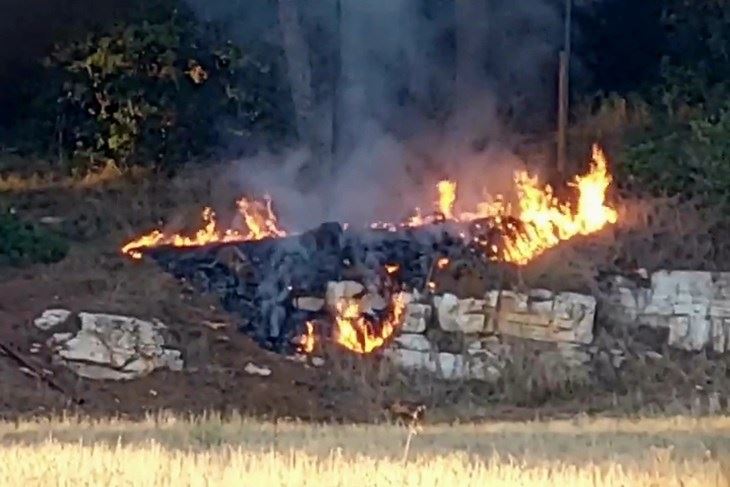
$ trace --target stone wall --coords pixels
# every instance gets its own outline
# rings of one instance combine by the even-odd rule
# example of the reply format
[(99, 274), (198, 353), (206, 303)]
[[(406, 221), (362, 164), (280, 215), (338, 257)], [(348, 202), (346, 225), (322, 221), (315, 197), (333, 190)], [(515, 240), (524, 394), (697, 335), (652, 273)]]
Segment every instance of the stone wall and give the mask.
[(447, 380), (469, 379), (493, 382), (499, 379), (512, 351), (506, 338), (525, 339), (550, 344), (546, 348), (568, 366), (581, 366), (591, 359), (587, 345), (593, 341), (593, 327), (597, 300), (590, 296), (573, 293), (554, 293), (547, 290), (533, 290), (528, 293), (491, 291), (482, 299), (461, 299), (449, 293), (430, 297), (412, 296), (406, 308), (405, 320), (400, 333), (386, 352), (387, 356), (397, 365), (405, 369), (427, 371)]
[(668, 343), (671, 347), (691, 351), (707, 349), (720, 353), (726, 352), (730, 347), (730, 272), (670, 271), (659, 271), (644, 279), (636, 279), (614, 276), (609, 279), (607, 297), (604, 307), (608, 319), (625, 323), (630, 327), (644, 326), (666, 331)]
[[(460, 379), (496, 381), (512, 353), (511, 344), (522, 341), (536, 345), (543, 355), (555, 357), (569, 367), (585, 365), (594, 358), (618, 368), (624, 361), (624, 351), (620, 348), (600, 350), (594, 341), (597, 308), (608, 324), (622, 323), (639, 334), (647, 327), (662, 341), (658, 344), (686, 351), (708, 350), (723, 354), (730, 349), (730, 272), (658, 271), (650, 275), (640, 272), (633, 276), (608, 276), (602, 282), (606, 291), (597, 297), (569, 292), (556, 293), (545, 289), (535, 289), (524, 292), (506, 291), (490, 291), (481, 299), (461, 299), (453, 294), (431, 295), (409, 295), (404, 321), (395, 338), (385, 353), (397, 365), (405, 369), (426, 371), (447, 380)], [(359, 293), (369, 297), (373, 292), (356, 283), (329, 283), (326, 302), (330, 304), (337, 296), (350, 298)], [(372, 301), (363, 297), (364, 304)]]

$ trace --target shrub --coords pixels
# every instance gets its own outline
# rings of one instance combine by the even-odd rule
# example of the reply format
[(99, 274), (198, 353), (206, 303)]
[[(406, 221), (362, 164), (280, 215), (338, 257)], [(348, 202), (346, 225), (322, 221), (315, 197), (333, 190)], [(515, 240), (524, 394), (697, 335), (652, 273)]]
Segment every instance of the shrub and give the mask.
[[(39, 119), (46, 122), (37, 126), (54, 129), (47, 137), (74, 166), (86, 169), (113, 159), (118, 165), (173, 165), (204, 154), (217, 141), (224, 118), (235, 133), (246, 133), (257, 130), (286, 132), (287, 106), (278, 99), (277, 53), (257, 52), (269, 48), (263, 44), (245, 49), (223, 40), (212, 24), (199, 22), (183, 4), (174, 0), (161, 0), (148, 4), (140, 17), (113, 27), (106, 32), (89, 34), (83, 39), (57, 46), (44, 63), (58, 87), (50, 104), (47, 95), (41, 95), (36, 103)], [(54, 106), (54, 113), (43, 113), (47, 106)]]
[(23, 221), (13, 214), (6, 212), (0, 212), (0, 263), (8, 263), (12, 265), (19, 265), (33, 263), (54, 263), (63, 259), (68, 254), (68, 244), (64, 239), (54, 233)]
[(685, 124), (657, 131), (646, 135), (626, 148), (621, 168), (623, 178), (632, 179), (648, 191), (657, 195), (662, 193), (670, 195), (697, 196), (705, 197), (708, 203), (727, 203), (730, 190), (730, 110), (722, 109), (717, 114), (703, 115), (692, 119)]

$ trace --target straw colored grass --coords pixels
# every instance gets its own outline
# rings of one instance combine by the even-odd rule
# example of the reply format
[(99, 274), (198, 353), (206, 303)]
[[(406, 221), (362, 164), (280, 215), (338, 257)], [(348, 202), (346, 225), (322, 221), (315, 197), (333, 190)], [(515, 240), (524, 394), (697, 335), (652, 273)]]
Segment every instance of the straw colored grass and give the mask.
[(249, 486), (468, 486), (546, 486), (730, 486), (726, 459), (730, 459), (730, 418), (627, 420), (587, 420), (442, 426), (427, 426), (412, 443), (410, 460), (403, 462), (402, 453), (406, 432), (397, 426), (315, 425), (293, 422), (266, 423), (236, 417), (224, 421), (217, 417), (187, 420), (169, 416), (133, 423), (119, 420), (86, 422), (69, 419), (0, 425), (0, 485), (39, 485), (172, 486), (195, 485)]

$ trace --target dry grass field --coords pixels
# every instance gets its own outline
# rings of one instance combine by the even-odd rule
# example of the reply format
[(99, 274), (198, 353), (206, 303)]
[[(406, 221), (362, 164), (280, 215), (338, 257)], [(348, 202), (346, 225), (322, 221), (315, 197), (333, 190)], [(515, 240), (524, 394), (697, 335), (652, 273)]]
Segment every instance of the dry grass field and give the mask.
[(407, 431), (392, 425), (317, 425), (292, 422), (267, 423), (233, 417), (224, 421), (217, 417), (188, 420), (160, 416), (143, 422), (107, 421), (90, 423), (71, 419), (0, 424), (0, 485), (209, 486), (468, 486), (669, 486), (730, 486), (730, 418), (683, 418), (630, 420), (596, 419), (526, 423), (503, 423), (426, 426), (413, 440), (409, 458), (404, 462), (403, 447)]

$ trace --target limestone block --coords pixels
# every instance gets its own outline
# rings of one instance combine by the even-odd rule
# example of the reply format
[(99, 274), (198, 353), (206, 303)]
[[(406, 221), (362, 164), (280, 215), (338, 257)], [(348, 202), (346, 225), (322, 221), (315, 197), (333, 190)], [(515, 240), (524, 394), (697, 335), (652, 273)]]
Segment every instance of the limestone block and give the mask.
[(431, 350), (432, 346), (429, 340), (423, 334), (401, 334), (395, 338), (395, 341), (400, 347), (411, 350), (427, 352)]
[(635, 324), (669, 329), (668, 344), (673, 347), (685, 350), (694, 351), (710, 348), (718, 352), (728, 351), (728, 328), (724, 320), (730, 318), (730, 273), (715, 273), (699, 271), (658, 271), (651, 275), (650, 288), (630, 289), (627, 285), (613, 290), (606, 307), (609, 315), (618, 318), (622, 316), (632, 318)]
[(321, 298), (304, 296), (305, 297), (301, 297), (295, 298), (293, 303), (294, 307), (300, 310), (312, 312), (317, 312), (321, 310), (324, 306), (325, 300)]
[(86, 313), (79, 313), (81, 328), (75, 336), (67, 333), (55, 334), (52, 341), (56, 359), (81, 376), (92, 379), (128, 380), (146, 375), (159, 368), (166, 368), (176, 371), (182, 370), (183, 364), (180, 351), (165, 348), (162, 332), (166, 327), (158, 321), (146, 321), (135, 318), (117, 315)]
[(364, 286), (360, 283), (355, 281), (330, 281), (327, 285), (325, 301), (327, 306), (334, 309), (340, 300), (354, 298), (362, 294), (365, 290)]
[(587, 344), (593, 340), (593, 327), (595, 316), (596, 300), (591, 296), (574, 293), (558, 293), (551, 301), (546, 301), (547, 293), (543, 293), (539, 300), (530, 299), (528, 295), (511, 292), (502, 299), (499, 313), (496, 319), (496, 325), (500, 333), (527, 339), (554, 342), (571, 342)]
[(64, 309), (47, 309), (39, 317), (34, 320), (34, 325), (38, 328), (45, 331), (49, 330), (65, 322), (72, 313), (68, 310)]
[(434, 303), (437, 313), (439, 325), (442, 330), (449, 332), (476, 333), (484, 331), (485, 326), (486, 316), (484, 312), (486, 304), (484, 300), (472, 299), (458, 299), (454, 294), (445, 294), (442, 296), (435, 296)]
[(494, 382), (498, 380), (501, 375), (498, 368), (488, 363), (475, 358), (466, 359), (462, 356), (448, 353), (433, 354), (405, 349), (396, 349), (392, 348), (386, 351), (386, 356), (397, 366), (406, 370), (419, 371), (431, 374), (438, 378), (445, 380), (477, 380)]
[(432, 306), (425, 304), (413, 303), (409, 303), (406, 307), (404, 321), (402, 328), (403, 332), (414, 333), (422, 333), (426, 330), (427, 326), (431, 319), (432, 311)]

